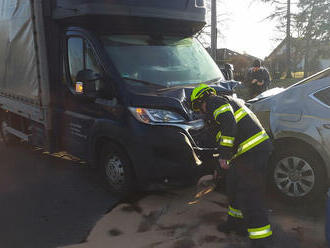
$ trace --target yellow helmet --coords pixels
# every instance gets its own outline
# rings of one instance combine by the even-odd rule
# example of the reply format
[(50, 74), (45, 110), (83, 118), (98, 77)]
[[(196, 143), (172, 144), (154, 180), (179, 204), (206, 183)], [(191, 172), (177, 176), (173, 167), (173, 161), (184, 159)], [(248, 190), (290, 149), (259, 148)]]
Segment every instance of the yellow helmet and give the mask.
[(195, 111), (199, 111), (200, 109), (200, 104), (201, 104), (204, 97), (209, 95), (211, 94), (215, 94), (216, 96), (216, 90), (213, 88), (205, 84), (200, 84), (199, 86), (195, 87), (191, 95), (191, 105), (193, 110)]

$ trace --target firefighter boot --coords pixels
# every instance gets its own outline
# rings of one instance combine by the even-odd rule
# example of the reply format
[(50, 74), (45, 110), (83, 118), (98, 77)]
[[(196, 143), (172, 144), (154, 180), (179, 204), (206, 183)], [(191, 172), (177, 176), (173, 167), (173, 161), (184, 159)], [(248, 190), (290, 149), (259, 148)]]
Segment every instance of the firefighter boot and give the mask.
[(251, 240), (251, 243), (250, 248), (275, 248), (274, 243), (273, 245), (272, 237), (268, 237), (266, 238)]
[(218, 225), (217, 229), (219, 231), (227, 234), (233, 232), (241, 236), (247, 236), (248, 234), (245, 223), (244, 222), (242, 219), (234, 218), (230, 216), (228, 216), (227, 221)]

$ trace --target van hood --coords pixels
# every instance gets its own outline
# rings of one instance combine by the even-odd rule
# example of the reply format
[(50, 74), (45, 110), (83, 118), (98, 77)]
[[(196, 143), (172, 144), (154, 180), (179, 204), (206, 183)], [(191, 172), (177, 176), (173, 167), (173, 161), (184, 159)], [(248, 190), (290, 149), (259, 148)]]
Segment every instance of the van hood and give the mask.
[[(129, 106), (136, 107), (140, 107), (158, 109), (164, 109), (174, 111), (182, 115), (188, 119), (193, 119), (192, 114), (190, 108), (190, 96), (195, 86), (194, 84), (190, 86), (174, 87), (162, 89), (149, 90), (148, 92), (130, 92), (128, 102)], [(234, 92), (219, 85), (209, 85), (212, 87), (220, 94), (232, 95)]]

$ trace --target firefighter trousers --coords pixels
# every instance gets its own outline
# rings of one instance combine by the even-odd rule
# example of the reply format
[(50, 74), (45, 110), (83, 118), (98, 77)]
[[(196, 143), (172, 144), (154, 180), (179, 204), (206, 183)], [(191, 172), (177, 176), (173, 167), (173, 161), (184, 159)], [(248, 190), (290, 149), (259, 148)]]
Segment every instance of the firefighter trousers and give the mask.
[(232, 161), (230, 168), (226, 171), (226, 191), (229, 201), (228, 215), (237, 219), (241, 223), (247, 227), (250, 239), (260, 240), (271, 236), (272, 234), (271, 228), (268, 219), (264, 201), (265, 188), (266, 170), (270, 152), (268, 151), (264, 151), (252, 152), (252, 151), (247, 154), (244, 154)]

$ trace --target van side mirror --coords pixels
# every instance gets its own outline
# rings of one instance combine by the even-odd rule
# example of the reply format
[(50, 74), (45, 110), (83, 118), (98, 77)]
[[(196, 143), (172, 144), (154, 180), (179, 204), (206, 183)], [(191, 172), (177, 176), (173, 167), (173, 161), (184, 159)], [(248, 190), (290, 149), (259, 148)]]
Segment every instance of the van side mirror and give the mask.
[(96, 83), (97, 81), (102, 79), (101, 75), (99, 73), (95, 73), (93, 70), (88, 69), (79, 71), (76, 78), (75, 89), (76, 94), (88, 97), (89, 98), (95, 98), (97, 95)]

